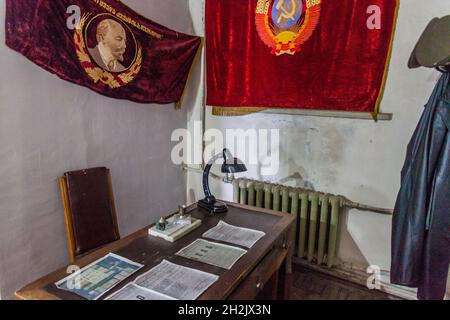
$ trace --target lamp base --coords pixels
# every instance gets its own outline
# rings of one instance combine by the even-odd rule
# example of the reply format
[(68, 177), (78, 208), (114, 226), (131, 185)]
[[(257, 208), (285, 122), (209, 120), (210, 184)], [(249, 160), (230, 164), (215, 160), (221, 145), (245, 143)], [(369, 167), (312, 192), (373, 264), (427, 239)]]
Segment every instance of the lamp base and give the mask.
[(224, 213), (228, 211), (228, 209), (225, 203), (216, 200), (214, 196), (209, 196), (211, 197), (207, 197), (204, 199), (199, 201), (197, 206), (211, 213), (215, 214)]

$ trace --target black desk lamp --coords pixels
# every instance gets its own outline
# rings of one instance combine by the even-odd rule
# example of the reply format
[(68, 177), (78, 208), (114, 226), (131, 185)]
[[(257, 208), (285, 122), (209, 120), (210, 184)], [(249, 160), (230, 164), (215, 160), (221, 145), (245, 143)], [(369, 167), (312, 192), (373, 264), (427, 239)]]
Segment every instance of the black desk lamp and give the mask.
[(211, 193), (209, 186), (209, 175), (212, 165), (219, 159), (223, 158), (224, 162), (221, 169), (221, 172), (226, 174), (224, 181), (229, 182), (234, 173), (238, 173), (247, 171), (245, 164), (240, 160), (233, 157), (231, 153), (228, 149), (224, 149), (223, 151), (212, 158), (208, 163), (204, 170), (203, 175), (203, 189), (206, 197), (198, 202), (198, 206), (212, 213), (223, 213), (228, 211), (227, 207), (225, 203), (216, 200), (216, 199)]

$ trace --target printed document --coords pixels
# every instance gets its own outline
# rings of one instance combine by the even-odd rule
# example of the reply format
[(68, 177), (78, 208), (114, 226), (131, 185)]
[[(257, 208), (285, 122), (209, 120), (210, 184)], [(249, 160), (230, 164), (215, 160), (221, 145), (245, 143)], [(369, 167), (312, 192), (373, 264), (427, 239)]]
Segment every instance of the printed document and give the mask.
[(105, 300), (129, 300), (127, 301), (136, 300), (175, 300), (175, 299), (165, 295), (159, 293), (152, 290), (143, 288), (138, 286), (133, 283), (130, 283), (115, 293), (106, 298)]
[(245, 255), (247, 251), (243, 249), (227, 245), (212, 242), (201, 239), (197, 239), (192, 243), (178, 252), (177, 255), (193, 260), (212, 265), (220, 267), (225, 269), (230, 270), (235, 263), (244, 255)]
[(247, 248), (251, 248), (258, 241), (265, 236), (265, 233), (261, 231), (238, 227), (228, 224), (221, 220), (216, 227), (213, 228), (204, 233), (202, 237), (218, 241), (221, 241), (233, 244), (242, 246)]
[(125, 258), (112, 253), (111, 253), (56, 283), (57, 288), (77, 294), (89, 300), (96, 300), (118, 284), (143, 267), (143, 265), (134, 262)]
[(135, 284), (146, 289), (149, 289), (176, 299), (183, 300), (195, 300), (215, 282), (220, 278), (216, 275), (189, 268), (172, 263), (165, 260), (157, 266), (135, 279)]

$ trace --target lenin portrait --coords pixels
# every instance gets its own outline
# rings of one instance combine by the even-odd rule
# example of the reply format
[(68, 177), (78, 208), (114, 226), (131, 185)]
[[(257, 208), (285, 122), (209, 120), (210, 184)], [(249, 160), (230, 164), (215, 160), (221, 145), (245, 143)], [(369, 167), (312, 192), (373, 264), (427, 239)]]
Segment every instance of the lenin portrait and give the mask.
[(97, 25), (96, 32), (96, 39), (97, 45), (93, 48), (89, 48), (89, 53), (98, 66), (107, 71), (119, 73), (125, 71), (127, 68), (123, 65), (124, 57), (127, 47), (127, 34), (123, 26), (118, 22), (112, 19), (104, 19)]

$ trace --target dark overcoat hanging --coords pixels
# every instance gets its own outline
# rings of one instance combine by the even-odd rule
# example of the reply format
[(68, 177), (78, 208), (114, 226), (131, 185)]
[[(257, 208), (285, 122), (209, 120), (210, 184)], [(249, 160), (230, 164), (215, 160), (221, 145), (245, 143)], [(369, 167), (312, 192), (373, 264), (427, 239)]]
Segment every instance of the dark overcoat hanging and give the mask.
[(402, 173), (402, 180), (401, 189), (398, 195), (393, 218), (391, 279), (392, 283), (418, 288), (418, 299), (444, 299), (450, 258), (450, 97), (450, 75), (447, 71), (442, 76), (427, 104), (419, 124), (408, 147), (406, 160)]

